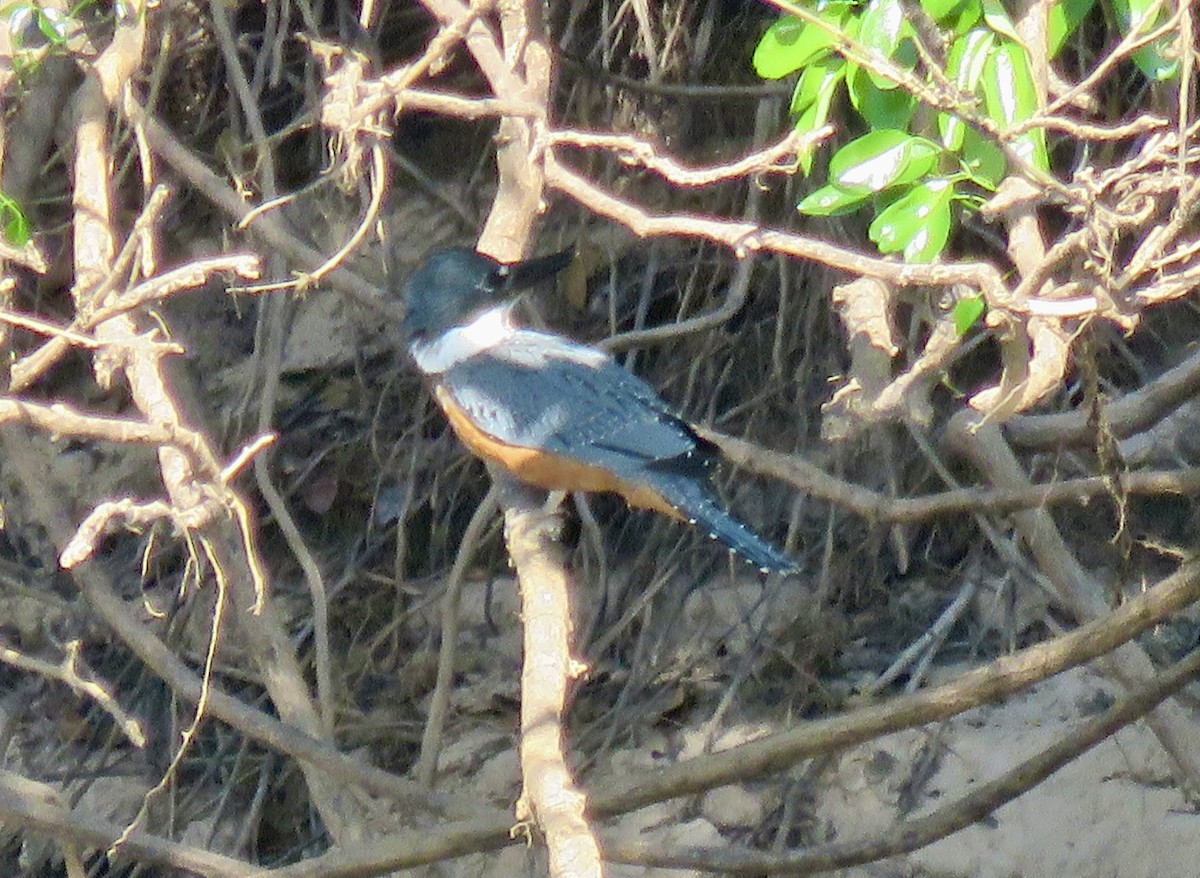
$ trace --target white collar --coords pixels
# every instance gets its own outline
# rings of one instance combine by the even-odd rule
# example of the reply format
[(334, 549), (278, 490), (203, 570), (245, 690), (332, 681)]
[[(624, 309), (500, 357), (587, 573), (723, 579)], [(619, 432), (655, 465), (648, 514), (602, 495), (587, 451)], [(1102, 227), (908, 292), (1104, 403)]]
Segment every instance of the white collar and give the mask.
[(418, 368), (426, 374), (441, 374), (467, 359), (489, 350), (511, 339), (517, 330), (512, 319), (513, 303), (506, 303), (486, 310), (466, 325), (454, 327), (431, 341), (413, 343), (410, 349)]

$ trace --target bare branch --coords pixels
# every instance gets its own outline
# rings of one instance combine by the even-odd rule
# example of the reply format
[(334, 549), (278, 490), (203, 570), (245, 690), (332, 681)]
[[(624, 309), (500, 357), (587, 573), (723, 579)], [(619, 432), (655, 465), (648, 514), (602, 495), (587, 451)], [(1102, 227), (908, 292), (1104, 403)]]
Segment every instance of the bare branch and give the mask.
[(833, 134), (833, 128), (827, 126), (816, 131), (802, 134), (792, 129), (776, 143), (729, 164), (700, 168), (688, 168), (672, 156), (664, 154), (654, 144), (630, 135), (574, 130), (550, 130), (545, 138), (549, 146), (572, 146), (587, 149), (603, 149), (615, 152), (623, 162), (633, 165), (641, 165), (659, 174), (669, 181), (683, 186), (700, 187), (740, 177), (763, 173), (794, 173), (796, 155), (812, 149)]
[(99, 682), (80, 654), (81, 643), (78, 639), (66, 643), (63, 657), (57, 664), (26, 654), (0, 641), (0, 661), (13, 667), (63, 683), (82, 697), (91, 699), (111, 717), (117, 728), (133, 745), (140, 748), (145, 746), (146, 738), (141, 721), (130, 715), (120, 704), (111, 692), (111, 685)]
[[(122, 827), (80, 810), (69, 809), (38, 794), (32, 782), (5, 770), (0, 770), (0, 816), (6, 824), (22, 827), (69, 840), (81, 846), (104, 850), (122, 833)], [(125, 843), (124, 853), (127, 858), (156, 863), (216, 878), (247, 878), (260, 873), (256, 867), (232, 858), (212, 853), (192, 845), (162, 838), (140, 830), (133, 833)]]

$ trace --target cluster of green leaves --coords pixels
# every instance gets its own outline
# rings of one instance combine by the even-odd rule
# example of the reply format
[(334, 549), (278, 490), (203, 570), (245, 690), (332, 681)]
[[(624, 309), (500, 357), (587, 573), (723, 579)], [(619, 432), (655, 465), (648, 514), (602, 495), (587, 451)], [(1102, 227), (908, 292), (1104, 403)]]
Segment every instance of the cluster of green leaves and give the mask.
[[(877, 60), (867, 66), (849, 58), (882, 59), (934, 86), (931, 71), (918, 72), (917, 34), (901, 0), (815, 0), (804, 17), (785, 15), (768, 29), (754, 52), (754, 67), (763, 78), (778, 79), (800, 71), (790, 108), (801, 133), (825, 126), (836, 96), (844, 90), (852, 107), (868, 125), (869, 132), (842, 146), (829, 160), (828, 183), (800, 201), (797, 209), (809, 215), (833, 215), (873, 206), (875, 214), (868, 233), (882, 253), (901, 253), (908, 262), (930, 262), (942, 253), (950, 236), (954, 204), (975, 205), (1007, 175), (1010, 156), (1042, 172), (1050, 170), (1045, 131), (1034, 127), (1009, 140), (1007, 150), (955, 112), (921, 113), (917, 96), (887, 76)], [(947, 45), (945, 76), (971, 101), (961, 112), (990, 120), (1000, 132), (1011, 130), (1038, 112), (1029, 54), (1000, 0), (919, 0), (920, 7), (942, 31)], [(1097, 0), (1062, 0), (1049, 8), (1048, 51), (1053, 58), (1091, 10)], [(1154, 0), (1108, 0), (1125, 32), (1147, 32), (1163, 18)], [(1165, 40), (1140, 48), (1134, 59), (1149, 76), (1166, 80), (1178, 71)], [(811, 172), (812, 154), (800, 157), (804, 173)]]

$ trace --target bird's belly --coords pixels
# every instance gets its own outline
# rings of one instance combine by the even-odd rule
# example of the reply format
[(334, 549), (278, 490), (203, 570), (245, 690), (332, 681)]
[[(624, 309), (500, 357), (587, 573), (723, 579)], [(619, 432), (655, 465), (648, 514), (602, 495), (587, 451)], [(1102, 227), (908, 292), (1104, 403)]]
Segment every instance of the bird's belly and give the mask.
[(511, 445), (480, 429), (454, 402), (448, 393), (438, 391), (437, 396), (455, 433), (467, 448), (476, 456), (499, 465), (525, 483), (548, 490), (581, 491), (601, 493), (610, 492), (620, 494), (630, 506), (650, 509), (678, 519), (683, 517), (652, 487), (621, 478), (606, 468), (575, 458), (538, 449)]

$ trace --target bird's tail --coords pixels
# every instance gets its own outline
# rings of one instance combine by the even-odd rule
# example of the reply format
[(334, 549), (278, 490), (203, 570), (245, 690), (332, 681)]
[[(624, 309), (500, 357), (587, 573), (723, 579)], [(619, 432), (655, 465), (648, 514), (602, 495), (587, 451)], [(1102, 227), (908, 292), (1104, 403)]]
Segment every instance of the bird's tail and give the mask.
[(732, 551), (759, 568), (762, 572), (795, 573), (801, 569), (799, 564), (769, 543), (726, 511), (708, 484), (694, 478), (665, 476), (655, 480), (655, 487), (682, 519), (699, 528), (706, 530), (710, 537), (723, 543)]

